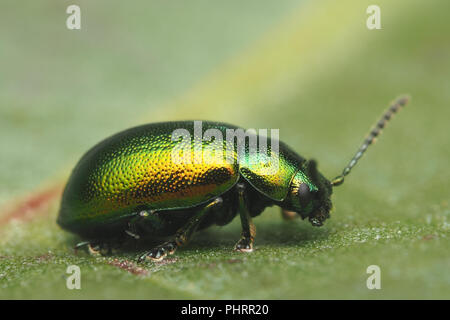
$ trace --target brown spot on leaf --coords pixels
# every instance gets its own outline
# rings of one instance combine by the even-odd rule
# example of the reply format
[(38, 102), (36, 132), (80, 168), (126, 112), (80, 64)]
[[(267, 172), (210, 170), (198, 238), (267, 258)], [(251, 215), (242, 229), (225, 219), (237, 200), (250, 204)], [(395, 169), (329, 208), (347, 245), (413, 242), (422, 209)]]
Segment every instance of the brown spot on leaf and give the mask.
[(137, 266), (135, 263), (128, 260), (123, 260), (115, 259), (112, 261), (106, 262), (110, 265), (117, 267), (130, 273), (136, 275), (147, 275), (148, 271), (142, 268)]
[(226, 262), (230, 264), (241, 263), (244, 261), (241, 259), (228, 259)]
[(53, 256), (51, 253), (47, 253), (36, 257), (35, 259), (39, 262), (42, 262), (50, 260), (54, 257)]
[(50, 203), (61, 195), (62, 191), (62, 185), (56, 185), (34, 193), (23, 199), (14, 205), (8, 210), (0, 216), (0, 225), (10, 222), (12, 220), (20, 220), (22, 221), (29, 220), (35, 216), (39, 212), (43, 211), (49, 207)]

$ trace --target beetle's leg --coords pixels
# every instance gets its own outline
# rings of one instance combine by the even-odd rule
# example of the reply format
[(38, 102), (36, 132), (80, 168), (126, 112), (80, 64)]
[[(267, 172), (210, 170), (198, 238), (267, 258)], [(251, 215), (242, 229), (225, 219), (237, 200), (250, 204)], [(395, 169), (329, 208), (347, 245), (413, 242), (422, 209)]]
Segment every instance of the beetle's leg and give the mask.
[(242, 228), (241, 239), (236, 243), (235, 250), (243, 252), (251, 252), (253, 249), (253, 244), (254, 238), (256, 234), (256, 230), (255, 226), (252, 221), (248, 208), (245, 201), (245, 185), (240, 183), (235, 187), (237, 187), (239, 203), (239, 210)]
[(75, 245), (74, 249), (77, 250), (81, 248), (89, 245), (91, 243), (88, 241), (82, 241), (84, 242), (80, 242)]
[(207, 205), (193, 216), (188, 222), (188, 223), (181, 228), (177, 231), (173, 240), (168, 241), (154, 248), (140, 257), (139, 262), (147, 258), (155, 261), (159, 261), (163, 259), (168, 254), (173, 254), (178, 247), (186, 244), (190, 239), (205, 216), (211, 209), (213, 207), (222, 203), (222, 198), (218, 197)]
[(93, 251), (93, 246), (91, 242), (89, 241), (85, 241), (77, 243), (74, 247), (75, 254), (77, 254), (77, 253), (80, 248), (87, 247), (90, 254), (94, 254)]
[(88, 245), (88, 249), (89, 253), (93, 256), (100, 256), (101, 254), (101, 246), (99, 244), (89, 243)]
[(79, 243), (78, 243), (74, 246), (75, 254), (80, 248), (85, 247), (87, 247), (88, 251), (91, 255), (100, 255), (100, 251), (101, 247), (98, 243), (94, 243), (90, 241), (84, 241)]
[(150, 210), (151, 211), (142, 210), (133, 218), (128, 222), (128, 230), (125, 230), (125, 233), (136, 240), (140, 240), (140, 236), (137, 232), (137, 230), (136, 225), (144, 219), (155, 212), (156, 211)]

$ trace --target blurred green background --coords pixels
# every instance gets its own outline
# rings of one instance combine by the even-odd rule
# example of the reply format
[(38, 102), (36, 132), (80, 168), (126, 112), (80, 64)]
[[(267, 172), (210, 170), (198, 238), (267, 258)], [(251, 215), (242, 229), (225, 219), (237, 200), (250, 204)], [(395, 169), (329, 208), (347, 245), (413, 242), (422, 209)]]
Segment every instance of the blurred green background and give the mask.
[[(2, 1), (0, 16), (0, 298), (18, 299), (23, 298), (94, 298), (293, 299), (330, 298), (381, 299), (450, 299), (449, 194), (450, 45), (449, 2), (444, 0), (350, 1), (232, 1), (78, 1)], [(95, 258), (71, 248), (80, 239), (59, 229), (55, 224), (59, 195), (34, 211), (23, 204), (50, 186), (61, 187), (74, 164), (89, 147), (111, 134), (137, 124), (178, 119), (220, 120), (251, 128), (280, 128), (280, 138), (306, 157), (318, 159), (320, 169), (329, 179), (339, 173), (358, 147), (366, 133), (391, 100), (402, 93), (409, 93), (413, 99), (333, 196), (336, 209), (323, 228), (314, 228), (305, 221), (284, 222), (275, 207), (254, 220), (257, 228), (256, 251), (247, 255), (231, 251), (241, 229), (237, 218), (231, 225), (200, 232), (191, 244), (163, 263), (134, 263), (137, 252), (121, 252), (112, 256)], [(66, 289), (67, 265), (79, 265), (82, 273), (82, 290)], [(81, 30), (66, 29), (66, 8), (73, 3), (81, 7)], [(381, 290), (366, 289), (366, 267), (377, 264), (381, 269)], [(382, 30), (367, 30), (367, 7), (372, 4), (380, 5)]]

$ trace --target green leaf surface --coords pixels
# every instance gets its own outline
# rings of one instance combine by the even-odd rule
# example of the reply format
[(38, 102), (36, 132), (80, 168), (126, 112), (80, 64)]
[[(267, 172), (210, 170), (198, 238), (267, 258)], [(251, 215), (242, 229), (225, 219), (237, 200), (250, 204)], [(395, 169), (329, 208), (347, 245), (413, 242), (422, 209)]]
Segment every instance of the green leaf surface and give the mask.
[[(450, 299), (449, 158), (450, 80), (449, 1), (377, 1), (381, 8), (382, 30), (366, 29), (368, 1), (230, 1), (140, 1), (136, 2), (78, 1), (82, 11), (82, 30), (70, 31), (65, 28), (65, 8), (72, 3), (43, 1), (38, 4), (6, 1), (0, 16), (0, 149), (0, 299), (291, 299)], [(163, 262), (135, 262), (145, 245), (98, 258), (81, 250), (74, 252), (73, 247), (80, 239), (55, 225), (60, 197), (50, 197), (42, 207), (31, 201), (46, 185), (62, 186), (74, 163), (88, 148), (106, 136), (138, 123), (182, 119), (220, 120), (251, 128), (280, 128), (280, 138), (304, 156), (318, 160), (320, 171), (330, 179), (339, 173), (356, 150), (372, 124), (394, 98), (403, 92), (412, 95), (412, 101), (393, 121), (342, 185), (334, 191), (332, 216), (321, 229), (310, 226), (306, 220), (282, 221), (278, 208), (270, 208), (254, 220), (257, 230), (255, 251), (246, 255), (232, 250), (240, 234), (239, 218), (228, 225), (199, 232), (191, 243)], [(68, 290), (66, 284), (68, 265), (78, 265), (81, 270), (81, 290)], [(368, 290), (366, 268), (377, 264), (381, 270), (381, 290)]]

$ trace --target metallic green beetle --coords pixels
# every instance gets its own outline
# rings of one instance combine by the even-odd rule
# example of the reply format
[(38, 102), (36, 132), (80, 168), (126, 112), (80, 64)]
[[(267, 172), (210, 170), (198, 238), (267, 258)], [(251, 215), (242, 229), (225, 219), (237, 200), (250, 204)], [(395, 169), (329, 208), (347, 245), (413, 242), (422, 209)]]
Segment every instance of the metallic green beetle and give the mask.
[[(73, 170), (63, 194), (58, 220), (60, 226), (88, 240), (79, 245), (87, 244), (92, 252), (114, 240), (122, 241), (124, 237), (159, 239), (166, 239), (139, 258), (159, 260), (175, 252), (176, 248), (186, 243), (195, 231), (211, 226), (229, 224), (239, 211), (242, 227), (241, 237), (235, 247), (236, 251), (251, 252), (256, 231), (251, 218), (260, 214), (266, 207), (274, 205), (281, 207), (284, 218), (296, 213), (316, 226), (321, 226), (328, 217), (332, 206), (331, 200), (332, 188), (343, 183), (345, 177), (381, 131), (391, 116), (407, 103), (408, 98), (402, 96), (383, 115), (341, 175), (330, 181), (317, 171), (315, 160), (306, 160), (277, 139), (266, 139), (266, 148), (254, 149), (242, 139), (243, 129), (227, 124), (216, 122), (202, 122), (199, 132), (194, 121), (155, 123), (132, 128), (109, 137), (92, 148), (84, 155)], [(262, 137), (246, 133), (248, 139)], [(235, 135), (228, 139), (230, 133)]]

